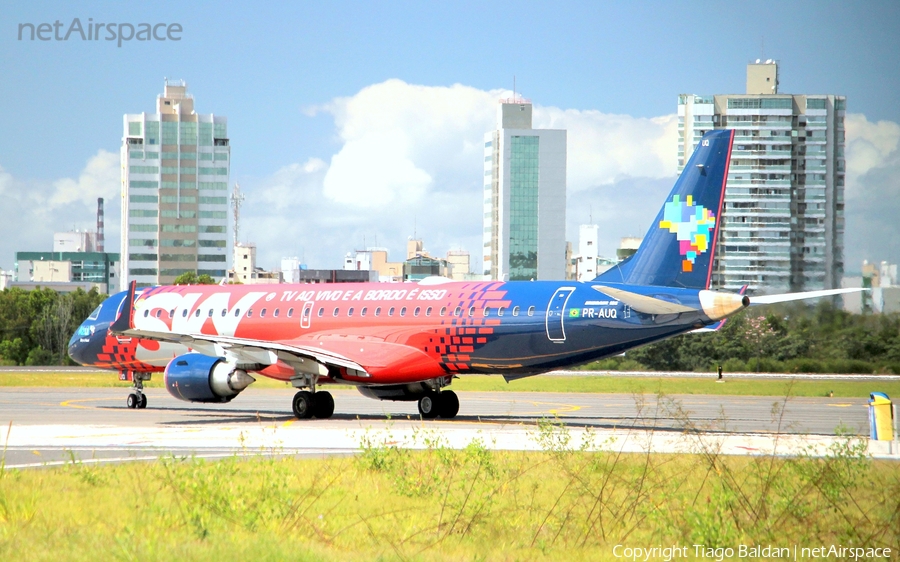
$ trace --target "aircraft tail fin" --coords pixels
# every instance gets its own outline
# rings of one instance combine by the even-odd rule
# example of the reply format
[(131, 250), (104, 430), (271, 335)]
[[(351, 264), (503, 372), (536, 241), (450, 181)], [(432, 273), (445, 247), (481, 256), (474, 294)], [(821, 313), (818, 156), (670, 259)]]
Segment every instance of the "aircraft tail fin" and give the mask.
[(705, 134), (696, 148), (636, 253), (624, 262), (598, 276), (594, 281), (601, 282), (705, 289), (709, 288), (724, 203), (724, 195), (734, 134), (734, 130), (715, 130)]
[(109, 327), (109, 331), (114, 334), (121, 334), (133, 328), (133, 324), (134, 304), (136, 288), (136, 281), (132, 280), (126, 295), (123, 300), (119, 315)]

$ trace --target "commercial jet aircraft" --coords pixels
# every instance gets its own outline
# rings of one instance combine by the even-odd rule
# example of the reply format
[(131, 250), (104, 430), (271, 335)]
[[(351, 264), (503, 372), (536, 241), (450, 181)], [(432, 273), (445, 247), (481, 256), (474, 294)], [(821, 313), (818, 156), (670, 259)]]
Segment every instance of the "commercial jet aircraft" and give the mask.
[(332, 394), (319, 388), (327, 383), (355, 385), (362, 394), (375, 399), (417, 401), (422, 418), (454, 418), (460, 406), (456, 393), (447, 389), (455, 377), (471, 374), (500, 374), (510, 380), (617, 355), (629, 349), (716, 324), (754, 303), (769, 303), (839, 294), (843, 289), (758, 297), (709, 290), (722, 214), (733, 136), (731, 129), (708, 132), (701, 140), (635, 255), (589, 282), (559, 281), (512, 281), (454, 282), (444, 278), (427, 278), (417, 283), (387, 284), (164, 286), (129, 290), (110, 297), (92, 313), (69, 342), (69, 355), (80, 364), (115, 370), (135, 384), (126, 404), (131, 408), (146, 408), (143, 384), (155, 372), (164, 371), (165, 386), (174, 397), (191, 402), (229, 402), (260, 375), (290, 382), (297, 390), (291, 405), (296, 418), (329, 418), (335, 409)]

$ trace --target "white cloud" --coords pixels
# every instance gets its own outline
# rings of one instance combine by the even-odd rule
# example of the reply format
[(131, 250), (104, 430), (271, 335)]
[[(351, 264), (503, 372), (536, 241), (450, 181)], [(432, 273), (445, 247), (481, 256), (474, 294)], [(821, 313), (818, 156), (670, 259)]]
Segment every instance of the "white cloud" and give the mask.
[[(325, 112), (333, 116), (338, 139), (343, 143), (324, 171), (318, 166), (313, 174), (297, 163), (283, 168), (270, 177), (247, 183), (248, 208), (244, 224), (260, 220), (259, 226), (241, 229), (257, 241), (262, 263), (269, 268), (283, 255), (303, 254), (312, 267), (337, 267), (345, 252), (376, 243), (390, 248), (392, 259), (402, 259), (406, 238), (414, 234), (425, 239), (427, 249), (438, 254), (461, 247), (470, 251), (474, 270), (482, 259), (481, 234), (484, 133), (496, 128), (497, 100), (511, 96), (511, 92), (500, 89), (487, 91), (457, 84), (448, 87), (414, 85), (398, 80), (390, 80), (361, 89), (357, 94), (306, 110), (309, 115)], [(670, 186), (671, 181), (627, 183), (632, 178), (674, 178), (677, 124), (674, 114), (651, 119), (534, 105), (534, 127), (568, 130), (568, 188), (570, 197), (569, 232), (577, 236), (577, 225), (588, 220), (588, 208), (581, 196), (574, 211), (571, 204), (578, 192), (589, 194), (599, 217), (610, 215), (629, 224), (640, 221), (621, 209), (623, 193), (616, 189), (617, 182), (625, 181), (630, 189)], [(272, 208), (254, 207), (253, 200), (278, 203), (291, 218), (285, 221), (271, 214)], [(271, 237), (275, 248), (262, 243), (272, 229), (288, 235)], [(609, 239), (617, 241), (622, 233), (610, 223)]]
[(77, 178), (63, 178), (53, 181), (39, 181), (16, 178), (0, 167), (0, 191), (3, 201), (3, 220), (0, 224), (0, 268), (11, 269), (17, 251), (51, 251), (53, 242), (53, 233), (77, 229), (95, 230), (96, 221), (97, 197), (105, 197), (105, 229), (106, 251), (117, 252), (119, 244), (119, 220), (120, 214), (118, 200), (120, 177), (119, 156), (104, 150), (99, 150), (95, 155), (89, 158)]
[(845, 196), (845, 271), (851, 274), (860, 272), (862, 260), (900, 262), (900, 223), (897, 219), (900, 213), (900, 124), (888, 121), (869, 122), (863, 114), (850, 114), (845, 117), (847, 174)]
[(49, 200), (49, 204), (53, 207), (70, 204), (77, 201), (87, 204), (96, 204), (97, 198), (102, 197), (109, 200), (117, 196), (120, 191), (121, 171), (119, 155), (100, 149), (98, 153), (89, 159), (85, 167), (77, 179), (65, 178), (53, 182), (54, 191)]
[(408, 137), (396, 131), (378, 133), (371, 133), (359, 139), (348, 141), (338, 154), (334, 155), (323, 183), (323, 194), (334, 202), (366, 208), (383, 207), (399, 201), (406, 204), (420, 200), (426, 193), (432, 182), (432, 177), (413, 163), (409, 158)]
[(674, 177), (677, 170), (677, 120), (675, 114), (653, 118), (637, 118), (626, 115), (605, 114), (594, 110), (563, 110), (553, 107), (539, 107), (535, 109), (534, 124), (535, 128), (555, 128), (567, 130), (568, 150), (568, 168), (567, 187), (570, 193), (601, 185), (609, 185), (628, 177), (647, 177), (651, 178)]
[(883, 167), (891, 163), (896, 155), (900, 136), (900, 124), (888, 121), (869, 122), (863, 114), (848, 114), (845, 119), (846, 138), (847, 190), (849, 196), (861, 189), (860, 180), (861, 176), (874, 169)]

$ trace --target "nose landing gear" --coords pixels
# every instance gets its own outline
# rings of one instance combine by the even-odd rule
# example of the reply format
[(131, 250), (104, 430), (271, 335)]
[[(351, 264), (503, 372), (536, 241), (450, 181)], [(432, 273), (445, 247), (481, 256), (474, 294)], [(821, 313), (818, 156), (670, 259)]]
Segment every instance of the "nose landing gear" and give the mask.
[(120, 380), (133, 380), (132, 393), (127, 396), (126, 404), (129, 409), (145, 409), (148, 401), (146, 396), (143, 392), (143, 382), (151, 379), (152, 373), (126, 372), (120, 373)]

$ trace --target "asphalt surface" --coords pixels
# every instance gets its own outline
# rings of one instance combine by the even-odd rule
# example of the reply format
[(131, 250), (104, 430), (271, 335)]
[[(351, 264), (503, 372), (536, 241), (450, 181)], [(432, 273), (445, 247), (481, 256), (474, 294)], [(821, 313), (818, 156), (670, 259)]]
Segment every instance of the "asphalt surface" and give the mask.
[(335, 415), (329, 420), (296, 420), (290, 412), (291, 389), (248, 389), (231, 403), (211, 405), (180, 402), (161, 389), (147, 389), (148, 408), (134, 411), (125, 407), (126, 388), (21, 388), (0, 388), (0, 445), (4, 446), (3, 459), (7, 467), (51, 466), (76, 460), (87, 463), (150, 460), (166, 455), (216, 457), (253, 454), (317, 456), (357, 452), (363, 435), (375, 434), (380, 442), (413, 446), (423, 431), (443, 436), (451, 446), (463, 446), (475, 439), (487, 439), (494, 448), (523, 449), (538, 448), (535, 438), (540, 421), (557, 418), (581, 437), (586, 430), (614, 440), (656, 439), (655, 450), (683, 450), (686, 435), (711, 436), (728, 445), (733, 453), (763, 451), (778, 436), (826, 441), (838, 430), (864, 436), (868, 434), (866, 399), (833, 398), (791, 398), (680, 395), (663, 398), (611, 394), (510, 392), (460, 392), (460, 414), (453, 420), (420, 420), (415, 402), (375, 401), (352, 390), (335, 390)]

